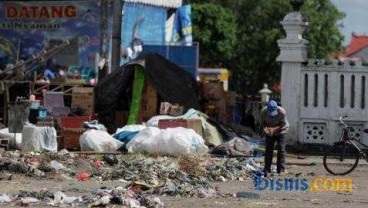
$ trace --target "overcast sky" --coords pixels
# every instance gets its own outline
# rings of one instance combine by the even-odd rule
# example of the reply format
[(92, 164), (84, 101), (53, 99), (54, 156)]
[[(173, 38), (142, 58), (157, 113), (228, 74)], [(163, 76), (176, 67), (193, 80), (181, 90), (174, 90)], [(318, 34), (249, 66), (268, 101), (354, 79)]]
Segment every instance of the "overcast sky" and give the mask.
[(337, 7), (341, 11), (345, 12), (346, 15), (343, 21), (344, 26), (341, 30), (342, 32), (345, 36), (344, 45), (348, 45), (350, 41), (351, 37), (351, 33), (354, 32), (358, 34), (364, 34), (368, 35), (368, 0), (331, 0)]

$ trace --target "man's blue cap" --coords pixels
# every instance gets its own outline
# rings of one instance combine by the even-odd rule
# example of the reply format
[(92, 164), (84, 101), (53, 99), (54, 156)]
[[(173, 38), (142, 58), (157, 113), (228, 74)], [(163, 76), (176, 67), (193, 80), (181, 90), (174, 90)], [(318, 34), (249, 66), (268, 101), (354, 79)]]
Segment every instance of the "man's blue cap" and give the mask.
[(270, 100), (267, 105), (267, 111), (270, 116), (276, 116), (277, 114), (277, 105), (276, 101), (272, 100)]

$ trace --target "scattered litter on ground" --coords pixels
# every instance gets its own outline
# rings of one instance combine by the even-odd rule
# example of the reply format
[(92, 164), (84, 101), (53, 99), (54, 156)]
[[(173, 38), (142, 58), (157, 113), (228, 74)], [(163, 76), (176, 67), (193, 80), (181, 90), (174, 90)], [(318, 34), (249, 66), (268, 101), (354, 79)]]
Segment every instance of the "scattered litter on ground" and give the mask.
[(159, 208), (164, 207), (163, 202), (156, 196), (149, 196), (145, 195), (138, 191), (127, 188), (120, 187), (116, 187), (112, 189), (101, 188), (93, 192), (88, 195), (78, 196), (68, 196), (64, 193), (60, 191), (53, 193), (47, 190), (35, 191), (20, 191), (18, 195), (13, 196), (6, 194), (0, 195), (0, 203), (12, 203), (18, 206), (28, 206), (33, 203), (35, 206), (40, 205), (63, 206), (67, 205), (70, 207), (101, 207), (109, 205), (109, 204), (120, 205), (128, 207), (138, 207)]
[(34, 198), (42, 202), (46, 201), (51, 205), (78, 203), (86, 203), (92, 206), (104, 206), (110, 203), (116, 203), (128, 206), (142, 206), (142, 194), (154, 197), (144, 201), (149, 206), (161, 206), (161, 201), (153, 196), (167, 195), (172, 196), (209, 198), (214, 197), (233, 197), (233, 194), (219, 192), (218, 188), (213, 186), (210, 182), (221, 182), (237, 180), (246, 180), (252, 177), (252, 171), (260, 169), (260, 164), (254, 161), (252, 157), (222, 158), (217, 158), (206, 156), (183, 156), (179, 157), (159, 156), (152, 157), (148, 154), (129, 154), (125, 155), (107, 154), (76, 154), (63, 150), (59, 152), (30, 153), (12, 152), (4, 152), (0, 160), (0, 167), (3, 171), (1, 176), (2, 180), (12, 180), (13, 174), (20, 174), (37, 179), (82, 181), (90, 180), (99, 181), (115, 181), (124, 182), (128, 185), (122, 189), (127, 193), (135, 197), (126, 198), (114, 195), (106, 190), (100, 190), (98, 197), (94, 196), (90, 198), (77, 198), (60, 193), (51, 193), (47, 192), (37, 193), (29, 193), (23, 192), (13, 198), (7, 194), (0, 195), (0, 202), (6, 203), (10, 201), (25, 206), (34, 203), (38, 203)]

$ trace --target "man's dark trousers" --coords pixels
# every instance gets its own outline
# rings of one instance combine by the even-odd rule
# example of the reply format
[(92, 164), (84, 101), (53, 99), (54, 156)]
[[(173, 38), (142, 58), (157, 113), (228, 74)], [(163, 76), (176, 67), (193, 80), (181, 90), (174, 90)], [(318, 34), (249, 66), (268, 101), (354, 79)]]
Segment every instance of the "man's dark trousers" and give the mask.
[(277, 135), (270, 137), (271, 136), (266, 136), (266, 144), (265, 159), (265, 163), (264, 170), (268, 172), (271, 172), (271, 168), (273, 155), (274, 145), (275, 147), (275, 140), (277, 143), (277, 173), (279, 173), (285, 171), (285, 153), (286, 155), (285, 148), (285, 134), (277, 134)]

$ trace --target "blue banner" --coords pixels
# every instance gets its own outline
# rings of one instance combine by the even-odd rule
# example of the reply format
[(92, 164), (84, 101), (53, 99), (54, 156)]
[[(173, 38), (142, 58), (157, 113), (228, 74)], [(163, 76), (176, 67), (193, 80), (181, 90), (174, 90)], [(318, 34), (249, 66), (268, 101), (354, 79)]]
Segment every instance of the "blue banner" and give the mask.
[(55, 64), (64, 65), (76, 65), (95, 68), (95, 55), (99, 52), (100, 42), (100, 17), (101, 9), (99, 0), (95, 1), (41, 1), (23, 2), (19, 1), (5, 2), (0, 2), (0, 58), (1, 64), (12, 63), (14, 64), (17, 56), (18, 46), (19, 48), (19, 59), (26, 60), (43, 52), (63, 42), (69, 41), (71, 43), (69, 48), (56, 55)]
[(188, 72), (195, 78), (197, 77), (198, 59), (198, 45), (194, 44), (190, 46), (178, 45), (152, 45), (144, 44), (142, 54), (153, 52), (157, 53), (165, 57), (165, 58), (178, 65), (183, 69)]
[(143, 44), (164, 44), (165, 40), (165, 25), (167, 13), (166, 9), (162, 7), (152, 6), (142, 4), (134, 3), (130, 3), (126, 2), (123, 7), (122, 34), (121, 33), (122, 41), (122, 54), (123, 52), (122, 64), (130, 60), (135, 58), (142, 50)]
[(192, 42), (192, 31), (191, 10), (191, 5), (184, 5), (177, 9), (176, 13), (175, 14), (175, 18), (174, 25), (172, 42), (181, 44), (185, 44), (190, 45)]

